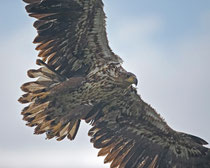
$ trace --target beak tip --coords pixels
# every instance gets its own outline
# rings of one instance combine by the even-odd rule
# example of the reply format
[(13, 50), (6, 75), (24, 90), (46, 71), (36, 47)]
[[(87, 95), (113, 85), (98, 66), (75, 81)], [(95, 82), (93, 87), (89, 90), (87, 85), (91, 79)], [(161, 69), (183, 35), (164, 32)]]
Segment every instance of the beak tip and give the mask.
[(139, 80), (135, 79), (134, 83), (137, 87), (138, 83), (138, 81)]

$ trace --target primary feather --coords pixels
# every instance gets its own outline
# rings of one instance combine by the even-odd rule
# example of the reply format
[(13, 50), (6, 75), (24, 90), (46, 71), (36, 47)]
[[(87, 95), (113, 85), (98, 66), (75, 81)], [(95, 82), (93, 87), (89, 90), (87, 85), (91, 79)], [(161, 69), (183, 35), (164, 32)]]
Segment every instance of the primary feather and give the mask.
[(28, 70), (28, 76), (38, 80), (23, 84), (21, 88), (26, 93), (18, 100), (22, 103), (30, 103), (22, 111), (23, 119), (27, 121), (27, 126), (35, 126), (35, 134), (40, 134), (45, 133), (48, 139), (55, 137), (59, 141), (66, 137), (73, 141), (77, 133), (81, 119), (92, 125), (89, 135), (95, 148), (100, 148), (98, 156), (106, 156), (105, 163), (111, 162), (111, 168), (210, 168), (210, 149), (203, 146), (208, 143), (199, 137), (175, 131), (167, 125), (167, 124), (153, 108), (143, 101), (132, 84), (137, 84), (137, 80), (135, 75), (126, 71), (121, 65), (122, 61), (119, 57), (112, 52), (108, 44), (105, 26), (105, 15), (103, 9), (103, 4), (101, 0), (24, 0), (27, 4), (26, 9), (30, 16), (36, 18), (34, 26), (37, 30), (38, 34), (34, 41), (37, 45), (36, 49), (39, 50), (39, 54), (40, 60), (36, 62), (41, 67), (36, 70)]

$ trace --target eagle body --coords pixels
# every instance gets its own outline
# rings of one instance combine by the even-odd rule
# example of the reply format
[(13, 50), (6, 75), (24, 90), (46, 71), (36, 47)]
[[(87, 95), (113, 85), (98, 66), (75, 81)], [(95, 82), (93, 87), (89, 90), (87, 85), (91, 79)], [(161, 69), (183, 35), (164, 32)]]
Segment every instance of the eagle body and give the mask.
[(89, 104), (93, 106), (98, 104), (99, 102), (104, 101), (102, 102), (109, 101), (113, 96), (114, 95), (119, 95), (122, 93), (122, 89), (125, 90), (129, 88), (130, 82), (125, 82), (126, 78), (133, 77), (133, 82), (135, 82), (136, 78), (134, 74), (126, 72), (120, 65), (119, 67), (111, 65), (105, 66), (106, 67), (96, 68), (99, 70), (95, 71), (95, 70), (91, 71), (88, 77), (73, 77), (69, 78), (65, 81), (56, 85), (52, 88), (51, 94), (49, 94), (49, 97), (54, 98), (55, 96), (58, 100), (56, 101), (66, 102), (66, 104), (71, 105), (76, 105), (81, 104), (79, 105)]
[(26, 9), (30, 16), (36, 18), (34, 26), (37, 30), (38, 34), (34, 41), (37, 45), (36, 50), (39, 51), (37, 63), (40, 69), (33, 69), (28, 71), (28, 76), (36, 80), (24, 84), (20, 87), (25, 93), (20, 97), (19, 102), (28, 104), (21, 113), (28, 126), (35, 127), (34, 134), (46, 134), (47, 139), (55, 138), (59, 141), (66, 138), (74, 140), (82, 119), (93, 127), (88, 132), (94, 147), (100, 149), (98, 156), (105, 156), (105, 163), (111, 162), (110, 168), (210, 168), (210, 149), (205, 147), (206, 141), (198, 137), (173, 130), (151, 106), (143, 101), (133, 85), (137, 85), (137, 79), (134, 74), (125, 70), (122, 66), (122, 62), (121, 58), (113, 53), (108, 44), (105, 25), (105, 14), (103, 10), (103, 4), (102, 0), (23, 0), (27, 3)]

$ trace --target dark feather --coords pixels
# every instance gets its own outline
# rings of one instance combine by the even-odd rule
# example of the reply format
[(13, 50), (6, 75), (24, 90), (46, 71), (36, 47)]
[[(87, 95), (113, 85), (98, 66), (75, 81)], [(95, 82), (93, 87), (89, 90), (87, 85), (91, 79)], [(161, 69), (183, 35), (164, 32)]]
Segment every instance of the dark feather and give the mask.
[[(48, 62), (49, 65), (53, 65), (53, 68), (56, 69), (59, 67), (58, 71), (63, 74), (67, 77), (75, 76), (82, 73), (86, 75), (95, 67), (95, 63), (88, 60), (95, 58), (104, 62), (121, 62), (121, 60), (118, 56), (114, 55), (108, 45), (108, 41), (106, 36), (105, 27), (105, 15), (103, 11), (103, 3), (99, 0), (100, 1), (95, 1), (79, 3), (75, 1), (63, 0), (56, 1), (46, 0), (43, 1), (39, 0), (25, 0), (24, 2), (28, 3), (26, 9), (30, 16), (39, 19), (34, 23), (34, 27), (37, 29), (38, 33), (37, 37), (34, 39), (34, 43), (39, 43), (37, 50), (41, 50), (40, 55), (45, 58), (44, 61)], [(71, 66), (72, 60), (80, 58), (81, 58), (81, 66), (75, 64)], [(86, 8), (87, 3), (93, 8)], [(53, 52), (54, 54), (53, 59), (49, 57)], [(97, 20), (101, 23), (94, 23), (94, 20)], [(104, 45), (102, 48), (99, 44), (104, 43)], [(53, 43), (45, 44), (50, 41), (53, 41)], [(109, 55), (104, 55), (104, 53), (109, 53)], [(87, 55), (88, 52), (93, 54)], [(101, 12), (101, 15), (96, 14)], [(93, 41), (93, 42), (89, 43), (89, 41)], [(63, 44), (61, 48), (60, 44)], [(97, 48), (93, 47), (97, 45)], [(74, 68), (76, 65), (78, 68)], [(51, 46), (52, 48), (48, 50)], [(94, 42), (94, 45), (91, 44)]]

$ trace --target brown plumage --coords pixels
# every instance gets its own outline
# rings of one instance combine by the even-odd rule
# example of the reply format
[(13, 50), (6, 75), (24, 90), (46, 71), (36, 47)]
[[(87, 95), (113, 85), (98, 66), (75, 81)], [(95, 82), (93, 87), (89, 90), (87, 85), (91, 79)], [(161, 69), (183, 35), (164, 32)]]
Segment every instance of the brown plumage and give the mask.
[(27, 4), (26, 9), (30, 16), (36, 18), (34, 26), (37, 30), (38, 34), (34, 41), (37, 45), (36, 49), (39, 51), (37, 63), (40, 67), (38, 70), (29, 70), (27, 75), (31, 78), (37, 78), (37, 80), (23, 84), (21, 88), (25, 93), (19, 100), (22, 103), (28, 103), (21, 113), (28, 126), (35, 127), (35, 134), (40, 134), (45, 133), (48, 139), (55, 138), (59, 141), (66, 137), (72, 141), (76, 136), (81, 120), (84, 120), (92, 125), (89, 135), (95, 148), (100, 148), (98, 156), (105, 156), (105, 163), (111, 162), (111, 168), (210, 168), (210, 149), (203, 146), (208, 143), (199, 137), (175, 131), (167, 125), (167, 124), (153, 108), (143, 101), (132, 84), (137, 84), (136, 76), (122, 68), (122, 60), (111, 51), (106, 35), (105, 22), (105, 15), (103, 9), (103, 5), (102, 0), (24, 0)]

